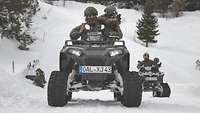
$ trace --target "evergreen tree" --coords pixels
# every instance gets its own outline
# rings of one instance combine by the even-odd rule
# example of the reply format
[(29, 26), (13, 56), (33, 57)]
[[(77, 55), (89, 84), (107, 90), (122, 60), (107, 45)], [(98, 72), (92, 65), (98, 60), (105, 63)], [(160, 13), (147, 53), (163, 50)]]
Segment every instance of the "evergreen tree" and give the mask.
[[(145, 10), (143, 14), (141, 19), (139, 21), (138, 19), (137, 25), (138, 26), (136, 26), (138, 30), (137, 29), (137, 33), (138, 37), (137, 38), (144, 42), (145, 42), (146, 46), (147, 47), (148, 47), (148, 43), (155, 43), (158, 41), (154, 39), (155, 37), (156, 36), (160, 34), (158, 32), (160, 31), (156, 28), (158, 28), (158, 21), (156, 17), (156, 16), (153, 15), (152, 11), (149, 11)], [(149, 9), (146, 7), (150, 7), (146, 5), (150, 5), (148, 4), (146, 4), (145, 7), (147, 8), (144, 9)]]
[(23, 48), (27, 49), (26, 46), (31, 44), (33, 41), (33, 40), (29, 32), (29, 31), (31, 24), (32, 16), (37, 12), (38, 8), (38, 1), (36, 0), (3, 0), (5, 1), (0, 1), (1, 2), (0, 5), (0, 32), (2, 33), (1, 37), (3, 37), (11, 39), (15, 39), (20, 43), (20, 49), (24, 49), (22, 48), (21, 47), (25, 47)]

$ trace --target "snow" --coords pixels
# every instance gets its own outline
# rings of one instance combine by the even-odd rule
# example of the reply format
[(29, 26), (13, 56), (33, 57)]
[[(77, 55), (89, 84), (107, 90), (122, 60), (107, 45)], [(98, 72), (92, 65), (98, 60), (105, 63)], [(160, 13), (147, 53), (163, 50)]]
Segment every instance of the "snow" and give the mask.
[[(122, 14), (122, 22), (121, 27), (124, 34), (124, 39), (131, 55), (131, 70), (136, 70), (137, 61), (142, 59), (142, 54), (145, 52), (150, 52), (150, 58), (159, 57), (162, 63), (162, 67), (161, 69), (165, 74), (165, 79), (169, 84), (173, 93), (170, 98), (153, 98), (151, 93), (143, 93), (143, 98), (141, 106), (138, 108), (127, 108), (123, 106), (118, 102), (113, 102), (113, 95), (110, 91), (90, 92), (83, 92), (83, 91), (73, 94), (73, 101), (63, 107), (50, 107), (47, 103), (47, 88), (42, 89), (31, 84), (32, 82), (24, 78), (26, 71), (26, 67), (31, 60), (39, 59), (41, 68), (45, 71), (47, 81), (52, 70), (58, 70), (58, 62), (59, 52), (63, 45), (66, 39), (69, 39), (69, 33), (72, 28), (84, 22), (83, 11), (87, 6), (95, 6), (101, 15), (103, 12), (104, 6), (90, 3), (86, 4), (69, 1), (67, 1), (65, 7), (53, 6), (40, 2), (41, 9), (34, 18), (34, 21), (32, 30), (37, 41), (30, 46), (30, 51), (21, 51), (17, 49), (17, 45), (15, 41), (4, 39), (0, 40), (0, 89), (0, 113), (42, 113), (46, 112), (51, 113), (58, 113), (65, 112), (76, 113), (80, 112), (85, 113), (103, 113), (101, 112), (129, 113), (199, 113), (200, 109), (200, 71), (195, 68), (195, 61), (200, 58), (200, 53), (198, 49), (200, 48), (200, 35), (199, 31), (200, 27), (200, 11), (190, 12), (184, 12), (183, 17), (163, 19), (165, 18), (159, 18), (159, 24), (160, 34), (158, 37), (158, 43), (147, 48), (134, 41), (137, 20), (141, 17), (141, 13), (134, 10), (122, 9), (117, 10)], [(15, 71), (12, 70), (12, 64), (13, 60), (15, 64)]]

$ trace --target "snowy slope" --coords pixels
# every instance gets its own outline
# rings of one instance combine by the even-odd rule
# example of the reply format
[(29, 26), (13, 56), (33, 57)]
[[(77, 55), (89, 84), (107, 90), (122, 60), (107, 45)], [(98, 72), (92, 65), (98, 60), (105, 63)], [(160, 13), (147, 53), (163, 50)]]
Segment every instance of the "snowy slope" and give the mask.
[[(199, 113), (200, 109), (200, 71), (195, 69), (195, 60), (200, 57), (200, 53), (198, 49), (200, 48), (200, 35), (199, 31), (200, 27), (200, 11), (192, 12), (184, 12), (184, 16), (173, 19), (167, 19), (159, 18), (160, 35), (158, 38), (158, 43), (147, 48), (139, 44), (134, 41), (137, 20), (141, 17), (141, 13), (133, 10), (122, 9), (117, 11), (122, 14), (123, 22), (121, 25), (122, 30), (124, 34), (124, 39), (131, 54), (131, 70), (136, 70), (137, 60), (141, 60), (143, 52), (149, 52), (152, 58), (155, 57), (159, 57), (163, 65), (162, 69), (165, 73), (165, 80), (169, 82), (172, 90), (172, 94), (170, 98), (153, 98), (151, 93), (144, 93), (142, 103), (139, 108), (126, 108), (117, 102), (113, 102), (113, 95), (110, 91), (92, 92), (81, 92), (73, 94), (74, 100), (64, 107), (60, 108), (49, 107), (47, 104), (46, 93), (46, 88), (42, 89), (32, 85), (32, 82), (25, 79), (25, 69), (27, 64), (34, 59), (39, 59), (41, 68), (44, 69), (47, 78), (47, 80), (52, 70), (58, 70), (58, 61), (59, 51), (62, 47), (66, 39), (69, 39), (69, 33), (72, 28), (80, 23), (84, 22), (83, 11), (87, 6), (95, 6), (101, 15), (103, 12), (104, 6), (93, 4), (85, 4), (68, 1), (65, 8), (61, 7), (51, 6), (40, 1), (41, 10), (37, 14), (34, 19), (33, 31), (35, 32), (34, 36), (39, 39), (30, 47), (30, 51), (21, 51), (16, 48), (17, 45), (12, 41), (5, 39), (0, 40), (0, 88), (0, 113), (42, 113), (46, 112), (51, 113), (57, 113), (66, 112), (75, 113), (79, 112), (86, 113), (94, 113), (111, 112), (120, 113), (125, 112), (130, 113), (134, 112), (139, 113)], [(15, 73), (12, 72), (12, 61), (15, 61)]]

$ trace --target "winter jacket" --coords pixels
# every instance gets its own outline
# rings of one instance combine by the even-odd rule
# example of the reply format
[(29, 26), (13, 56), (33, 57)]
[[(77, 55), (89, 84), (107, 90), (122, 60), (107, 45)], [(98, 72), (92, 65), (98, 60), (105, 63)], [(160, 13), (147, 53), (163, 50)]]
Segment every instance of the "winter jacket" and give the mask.
[(76, 40), (80, 38), (82, 39), (80, 40), (86, 40), (88, 35), (89, 30), (91, 32), (101, 32), (104, 36), (104, 30), (101, 29), (101, 24), (97, 22), (93, 25), (91, 27), (90, 25), (90, 30), (84, 29), (83, 32), (80, 32), (80, 30), (83, 25), (88, 25), (86, 23), (82, 23), (82, 24), (72, 29), (71, 33), (70, 31), (70, 36), (71, 40)]
[(114, 36), (118, 36), (118, 39), (121, 39), (123, 36), (123, 34), (119, 25), (120, 25), (120, 23), (116, 17), (108, 17), (108, 16), (104, 14), (105, 15), (102, 15), (97, 18), (99, 22), (100, 23), (104, 25), (105, 25), (105, 31), (108, 31), (105, 33), (110, 33), (108, 34), (106, 35)]
[(153, 61), (149, 59), (146, 59), (142, 61), (138, 61), (138, 63), (137, 68), (141, 70), (139, 71), (150, 71), (151, 69), (150, 70), (146, 70), (145, 67), (152, 67), (153, 65)]
[(44, 87), (45, 82), (46, 84), (45, 76), (43, 71), (39, 71), (41, 72), (36, 72), (36, 74), (33, 84), (38, 85), (36, 86)]

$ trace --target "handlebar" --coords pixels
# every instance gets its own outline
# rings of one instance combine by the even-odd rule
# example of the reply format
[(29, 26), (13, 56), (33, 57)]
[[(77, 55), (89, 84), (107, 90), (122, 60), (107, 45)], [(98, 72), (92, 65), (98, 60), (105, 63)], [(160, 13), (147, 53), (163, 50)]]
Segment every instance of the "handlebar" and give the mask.
[[(121, 40), (119, 41), (109, 41), (111, 40), (105, 41), (91, 41), (77, 40), (66, 40), (65, 43), (65, 45), (69, 46), (76, 45), (92, 45), (96, 44), (101, 45), (105, 45), (109, 44), (116, 46), (125, 46), (125, 42)], [(118, 44), (115, 45), (115, 43), (120, 43), (122, 44), (120, 44), (116, 45)]]

